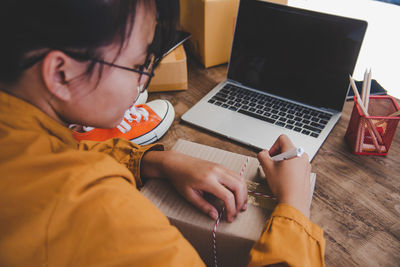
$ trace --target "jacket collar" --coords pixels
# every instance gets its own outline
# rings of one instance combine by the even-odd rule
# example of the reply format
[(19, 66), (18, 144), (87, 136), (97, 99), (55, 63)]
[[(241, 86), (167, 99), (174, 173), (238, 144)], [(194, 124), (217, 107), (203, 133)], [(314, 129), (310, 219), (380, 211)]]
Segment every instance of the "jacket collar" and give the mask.
[(64, 143), (70, 146), (77, 147), (77, 142), (73, 137), (70, 129), (51, 118), (49, 116), (33, 105), (25, 101), (0, 90), (0, 124), (4, 124), (12, 128), (19, 130), (26, 130), (46, 133), (59, 139)]

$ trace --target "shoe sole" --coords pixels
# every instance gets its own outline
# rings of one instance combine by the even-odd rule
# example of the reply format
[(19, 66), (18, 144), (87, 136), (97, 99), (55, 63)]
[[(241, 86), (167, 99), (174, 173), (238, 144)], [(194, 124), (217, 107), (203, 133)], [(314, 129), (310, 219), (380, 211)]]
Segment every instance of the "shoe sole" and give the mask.
[(150, 132), (143, 135), (130, 140), (132, 142), (139, 145), (145, 145), (153, 143), (159, 140), (165, 134), (172, 124), (174, 120), (175, 114), (175, 113), (174, 109), (172, 105), (169, 101), (163, 100), (166, 103), (167, 107), (167, 111), (159, 124), (151, 131)]

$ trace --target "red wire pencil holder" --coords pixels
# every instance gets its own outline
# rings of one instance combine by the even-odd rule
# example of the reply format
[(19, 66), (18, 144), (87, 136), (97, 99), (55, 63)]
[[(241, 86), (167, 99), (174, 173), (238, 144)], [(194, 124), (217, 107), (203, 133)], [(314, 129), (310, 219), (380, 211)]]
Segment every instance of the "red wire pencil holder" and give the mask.
[(369, 116), (365, 116), (357, 102), (354, 96), (354, 106), (345, 136), (347, 142), (351, 148), (353, 153), (357, 155), (387, 155), (400, 119), (400, 115), (394, 116), (389, 116), (392, 114), (400, 110), (399, 106), (393, 97), (389, 96), (370, 96), (369, 99), (368, 112)]

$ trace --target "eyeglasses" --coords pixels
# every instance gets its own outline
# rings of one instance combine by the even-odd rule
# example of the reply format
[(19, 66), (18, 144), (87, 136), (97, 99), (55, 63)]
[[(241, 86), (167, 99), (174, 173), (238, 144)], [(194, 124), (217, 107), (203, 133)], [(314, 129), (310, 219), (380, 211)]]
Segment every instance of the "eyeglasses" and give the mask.
[(139, 76), (138, 83), (138, 88), (140, 88), (138, 91), (139, 94), (145, 91), (148, 87), (154, 74), (154, 70), (158, 64), (160, 60), (160, 59), (153, 54), (152, 53), (148, 53), (146, 57), (145, 63), (137, 68), (131, 68), (123, 66), (97, 59), (92, 59), (93, 61), (109, 66), (125, 70), (134, 72), (140, 74)]
[[(135, 72), (139, 74), (138, 85), (140, 88), (139, 94), (140, 93), (144, 92), (148, 87), (154, 74), (154, 70), (159, 63), (161, 58), (155, 56), (153, 53), (148, 53), (144, 64), (139, 66), (139, 68), (131, 68), (119, 65), (102, 60), (99, 59), (86, 57), (76, 53), (58, 49), (71, 57), (82, 59), (88, 59), (98, 63), (125, 70)], [(26, 69), (32, 66), (44, 58), (48, 54), (46, 53), (32, 59), (28, 62), (20, 66), (22, 69)]]
[[(91, 60), (91, 61), (129, 71), (135, 72), (139, 74), (138, 85), (138, 92), (139, 94), (145, 91), (148, 87), (154, 74), (154, 70), (158, 65), (161, 60), (162, 56), (163, 47), (162, 46), (162, 34), (161, 28), (158, 23), (155, 30), (154, 38), (152, 42), (149, 47), (145, 61), (146, 62), (138, 67), (140, 68), (132, 68), (119, 65), (99, 59), (91, 57), (75, 52), (69, 51), (62, 49), (55, 48), (53, 49), (58, 50), (68, 55), (79, 60)], [(43, 54), (29, 60), (23, 64), (20, 65), (21, 69), (26, 69), (32, 66), (41, 60), (46, 56), (48, 52)]]
[(138, 82), (138, 94), (143, 93), (148, 87), (154, 74), (154, 70), (158, 65), (162, 57), (163, 45), (162, 38), (163, 40), (161, 25), (157, 23), (152, 43), (149, 46), (147, 54), (145, 61), (143, 65), (139, 66), (139, 68), (131, 68), (104, 61), (103, 60), (93, 59), (92, 60), (99, 63), (125, 70), (135, 72), (140, 74)]

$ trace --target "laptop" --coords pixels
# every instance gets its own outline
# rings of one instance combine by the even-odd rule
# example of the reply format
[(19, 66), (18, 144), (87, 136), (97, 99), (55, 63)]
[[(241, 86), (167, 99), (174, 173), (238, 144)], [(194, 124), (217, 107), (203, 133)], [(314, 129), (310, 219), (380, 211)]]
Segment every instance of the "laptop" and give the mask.
[(226, 80), (220, 83), (182, 116), (183, 121), (208, 130), (244, 144), (260, 149), (269, 148), (281, 134), (287, 134), (295, 145), (304, 149), (312, 159), (339, 119), (344, 105), (348, 90), (349, 77), (353, 72), (367, 27), (367, 22), (360, 20), (312, 11), (256, 0), (241, 0), (238, 13)]

